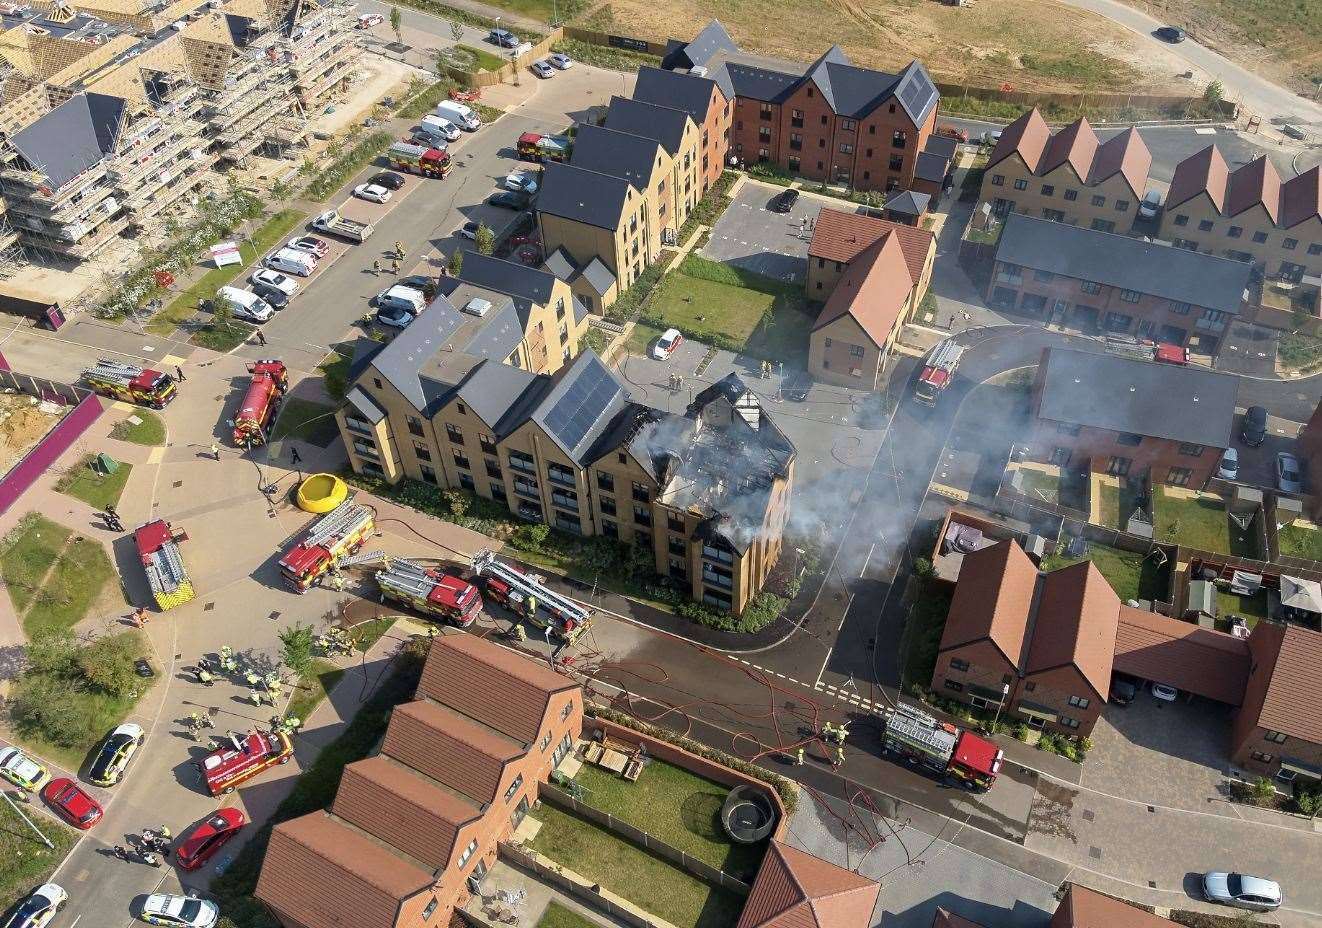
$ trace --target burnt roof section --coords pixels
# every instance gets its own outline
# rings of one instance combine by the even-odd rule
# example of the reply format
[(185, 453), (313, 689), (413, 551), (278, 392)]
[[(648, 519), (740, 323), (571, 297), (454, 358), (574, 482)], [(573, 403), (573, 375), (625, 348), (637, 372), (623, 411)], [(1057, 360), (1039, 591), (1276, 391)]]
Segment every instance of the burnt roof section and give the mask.
[(723, 25), (717, 20), (713, 19), (688, 43), (673, 39), (667, 43), (667, 49), (660, 66), (668, 70), (683, 69), (705, 66), (719, 50), (737, 51), (738, 47)]
[(1206, 192), (1218, 211), (1223, 211), (1229, 173), (1229, 167), (1216, 145), (1210, 145), (1183, 160), (1176, 166), (1168, 192), (1166, 207), (1168, 211), (1188, 201), (1200, 193)]
[(620, 225), (631, 189), (629, 182), (618, 177), (588, 170), (568, 164), (551, 162), (545, 165), (541, 192), (537, 202), (537, 211), (593, 226), (613, 231)]
[(127, 117), (127, 104), (124, 99), (97, 93), (83, 93), (70, 98), (12, 136), (11, 142), (28, 168), (42, 174), (51, 188), (57, 190), (116, 151), (118, 137)]
[(555, 385), (530, 416), (570, 459), (581, 466), (589, 451), (614, 418), (628, 404), (628, 396), (623, 385), (612, 371), (591, 350), (582, 353), (569, 365), (557, 372)]
[(996, 261), (1092, 282), (1238, 315), (1254, 269), (1249, 263), (1080, 227), (1013, 213), (1006, 217), (996, 252)]
[(1066, 349), (1046, 348), (1039, 370), (1040, 398), (1037, 416), (1042, 419), (1223, 449), (1230, 447), (1239, 380), (1233, 375), (1195, 368)]
[(719, 90), (717, 83), (711, 78), (643, 65), (638, 71), (632, 98), (639, 101), (681, 109), (689, 114), (697, 125), (701, 125), (705, 122), (714, 89)]
[(661, 144), (654, 139), (610, 128), (583, 124), (578, 127), (570, 163), (574, 166), (622, 178), (641, 191), (647, 188), (661, 158)]
[(609, 129), (629, 133), (657, 141), (671, 156), (678, 155), (690, 116), (685, 110), (617, 96), (612, 96), (606, 117), (606, 125)]

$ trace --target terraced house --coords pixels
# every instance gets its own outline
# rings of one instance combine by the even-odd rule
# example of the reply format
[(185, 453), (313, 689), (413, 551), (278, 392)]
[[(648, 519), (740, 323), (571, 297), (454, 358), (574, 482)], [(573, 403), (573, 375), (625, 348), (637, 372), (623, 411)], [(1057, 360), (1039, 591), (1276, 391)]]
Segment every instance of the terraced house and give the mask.
[(639, 69), (632, 98), (636, 101), (679, 109), (689, 114), (701, 133), (700, 167), (703, 194), (719, 179), (724, 168), (728, 152), (734, 101), (727, 98), (717, 82), (708, 77), (645, 66)]
[(790, 173), (851, 186), (859, 190), (912, 189), (918, 159), (935, 125), (939, 94), (922, 64), (914, 60), (896, 75), (854, 66), (839, 46), (833, 46), (806, 69), (799, 63), (744, 54), (718, 21), (713, 21), (690, 43), (671, 39), (661, 67), (715, 80), (727, 100), (735, 100), (729, 155), (749, 164), (771, 163)]

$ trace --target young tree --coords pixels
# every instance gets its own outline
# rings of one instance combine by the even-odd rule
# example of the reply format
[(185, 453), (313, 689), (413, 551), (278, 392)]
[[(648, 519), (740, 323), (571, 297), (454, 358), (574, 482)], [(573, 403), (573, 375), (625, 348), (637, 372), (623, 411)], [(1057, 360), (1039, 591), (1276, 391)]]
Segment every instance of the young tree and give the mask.
[(451, 23), (450, 29), (453, 40), (457, 43), (461, 41), (463, 37), (463, 26), (458, 22), (456, 21)]
[(457, 277), (461, 274), (463, 265), (463, 250), (456, 249), (450, 256), (448, 264), (448, 269), (450, 276)]
[(480, 254), (489, 256), (493, 254), (495, 246), (495, 238), (493, 230), (484, 223), (481, 223), (476, 233), (475, 241), (477, 249)]
[(282, 661), (300, 676), (305, 675), (312, 665), (313, 657), (314, 636), (312, 627), (298, 623), (279, 634)]
[(389, 17), (390, 26), (396, 37), (397, 44), (402, 46), (402, 14), (398, 7), (392, 6), (390, 10)]

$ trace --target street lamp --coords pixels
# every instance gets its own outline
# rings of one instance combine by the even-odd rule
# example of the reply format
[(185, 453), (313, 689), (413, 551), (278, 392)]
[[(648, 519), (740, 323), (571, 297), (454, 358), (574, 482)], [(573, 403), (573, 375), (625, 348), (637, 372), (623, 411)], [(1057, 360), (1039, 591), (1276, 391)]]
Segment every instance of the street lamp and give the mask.
[(1009, 692), (1010, 686), (1008, 682), (1002, 684), (1001, 693), (1001, 697), (998, 703), (997, 710), (993, 721), (991, 734), (995, 736), (995, 727), (999, 720), (999, 717), (1002, 711)]

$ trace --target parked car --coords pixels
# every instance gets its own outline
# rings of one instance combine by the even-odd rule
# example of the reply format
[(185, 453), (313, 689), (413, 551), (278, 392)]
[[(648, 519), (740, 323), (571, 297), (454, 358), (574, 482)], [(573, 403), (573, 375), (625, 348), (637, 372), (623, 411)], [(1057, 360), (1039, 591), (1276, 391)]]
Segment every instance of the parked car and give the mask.
[(277, 289), (289, 296), (294, 295), (299, 288), (299, 283), (287, 275), (268, 269), (258, 269), (248, 278), (252, 284), (258, 284)]
[(356, 186), (353, 190), (353, 195), (362, 199), (381, 204), (387, 203), (392, 198), (392, 191), (386, 187), (371, 183), (366, 183)]
[(113, 786), (121, 780), (131, 758), (141, 745), (145, 737), (145, 732), (142, 727), (134, 723), (124, 723), (114, 729), (107, 737), (91, 766), (88, 775), (90, 782), (102, 786)]
[(426, 306), (427, 301), (422, 290), (406, 286), (401, 284), (397, 284), (387, 288), (375, 297), (374, 303), (378, 309), (384, 309), (388, 310), (401, 309), (416, 315), (420, 314)]
[(405, 287), (425, 293), (426, 287), (436, 284), (436, 279), (434, 276), (420, 275), (410, 275), (403, 278), (399, 279), (397, 285)]
[(503, 179), (503, 185), (506, 190), (520, 191), (529, 194), (536, 193), (538, 186), (537, 182), (531, 174), (517, 171), (509, 174)]
[(514, 48), (518, 46), (519, 42), (517, 36), (507, 30), (495, 28), (488, 33), (487, 41), (503, 48)]
[(213, 928), (219, 917), (219, 909), (215, 902), (187, 896), (162, 893), (156, 893), (147, 897), (143, 904), (139, 917), (142, 921), (171, 928)]
[(213, 814), (183, 834), (176, 851), (176, 861), (180, 869), (187, 871), (197, 870), (246, 824), (244, 813), (237, 808), (221, 807)]
[(261, 283), (251, 283), (252, 291), (272, 308), (277, 311), (284, 309), (288, 306), (289, 296), (281, 289)]
[(384, 22), (384, 18), (381, 14), (373, 13), (359, 15), (355, 28), (362, 30), (369, 29)]
[(44, 928), (52, 923), (55, 915), (68, 901), (68, 893), (55, 883), (47, 883), (37, 888), (18, 906), (4, 923), (3, 928)]
[(304, 277), (310, 276), (316, 269), (318, 258), (311, 253), (291, 248), (283, 248), (268, 256), (263, 262), (268, 269)]
[(392, 191), (396, 191), (402, 188), (405, 184), (405, 180), (403, 176), (397, 173), (386, 171), (374, 175), (370, 177), (367, 183), (374, 186), (383, 187)]
[(61, 818), (80, 830), (90, 829), (103, 816), (103, 809), (95, 800), (71, 779), (62, 777), (51, 781), (42, 792), (43, 799)]
[(1238, 479), (1239, 464), (1237, 450), (1234, 448), (1228, 448), (1223, 454), (1218, 470), (1218, 477), (1227, 480), (1234, 480)]
[(1281, 492), (1298, 494), (1302, 492), (1302, 476), (1299, 458), (1288, 452), (1278, 452), (1276, 460), (1276, 467), (1277, 487)]
[(223, 286), (217, 291), (216, 302), (225, 304), (234, 317), (250, 322), (263, 323), (273, 317), (275, 310), (254, 292), (231, 286)]
[(653, 358), (659, 360), (668, 360), (683, 341), (683, 335), (676, 328), (669, 328), (663, 333), (654, 346), (652, 352)]
[(1240, 438), (1243, 443), (1252, 447), (1258, 447), (1265, 441), (1268, 413), (1265, 407), (1259, 406), (1252, 406), (1247, 408), (1242, 421)]
[(772, 211), (780, 213), (789, 213), (799, 198), (799, 191), (793, 188), (788, 188), (777, 195), (770, 202), (769, 207)]
[(548, 56), (547, 61), (554, 67), (560, 70), (567, 70), (572, 67), (573, 61), (571, 57), (566, 54), (559, 52), (555, 52)]
[(1109, 701), (1118, 705), (1125, 706), (1132, 702), (1138, 693), (1138, 686), (1136, 682), (1120, 674), (1115, 674), (1113, 678), (1110, 690)]
[(532, 62), (530, 68), (535, 75), (543, 79), (548, 79), (553, 77), (556, 73), (554, 68), (547, 62), (543, 60)]
[(1177, 44), (1184, 41), (1187, 36), (1186, 32), (1181, 28), (1174, 26), (1165, 26), (1157, 29), (1154, 34), (1165, 41), (1173, 44)]
[(1307, 134), (1303, 128), (1293, 124), (1281, 124), (1280, 131), (1286, 136), (1299, 141), (1303, 141), (1307, 139)]
[(1204, 874), (1202, 880), (1203, 893), (1207, 901), (1255, 911), (1270, 911), (1279, 908), (1282, 903), (1282, 894), (1279, 886), (1275, 881), (1231, 872), (1213, 871)]
[(295, 250), (302, 251), (313, 255), (318, 259), (326, 257), (330, 248), (327, 242), (313, 236), (301, 236), (290, 240), (285, 247)]
[(1152, 190), (1147, 192), (1140, 203), (1139, 210), (1140, 217), (1145, 218), (1154, 218), (1161, 207), (1162, 201), (1162, 196), (1160, 192), (1156, 190)]
[(0, 777), (24, 790), (35, 791), (40, 790), (50, 779), (50, 773), (37, 762), (29, 758), (18, 749), (12, 747), (0, 751)]
[(1170, 702), (1174, 702), (1177, 698), (1179, 694), (1178, 689), (1162, 683), (1153, 682), (1151, 685), (1151, 691), (1154, 697), (1161, 701)]
[(380, 324), (388, 327), (402, 329), (411, 323), (415, 318), (414, 314), (400, 306), (381, 307), (377, 310), (376, 321)]
[(949, 124), (937, 127), (937, 134), (943, 136), (953, 138), (962, 143), (966, 143), (970, 140), (968, 130)]
[(525, 193), (509, 190), (502, 190), (493, 194), (488, 198), (487, 203), (493, 206), (515, 210), (521, 210), (527, 207), (529, 203), (529, 198)]
[(468, 221), (457, 232), (459, 236), (475, 241), (477, 232), (481, 224), (475, 221)]

